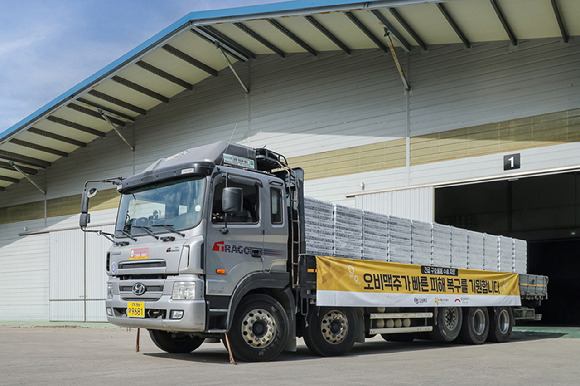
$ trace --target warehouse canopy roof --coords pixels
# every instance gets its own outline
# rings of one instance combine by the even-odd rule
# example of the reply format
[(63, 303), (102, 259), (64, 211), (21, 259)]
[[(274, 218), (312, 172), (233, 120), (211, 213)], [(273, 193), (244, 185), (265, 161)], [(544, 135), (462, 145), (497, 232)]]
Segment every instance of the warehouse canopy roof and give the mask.
[(568, 43), (570, 36), (580, 36), (580, 1), (574, 0), (391, 0), (356, 2), (352, 0), (301, 0), (240, 8), (190, 13), (142, 44), (0, 134), (0, 191), (26, 177), (32, 181), (38, 170), (50, 167), (52, 163), (112, 130), (122, 133), (121, 129), (159, 104), (170, 102), (171, 98), (205, 79), (215, 77), (234, 62), (253, 60), (259, 55), (276, 55), (280, 57), (300, 53), (315, 56), (324, 51), (343, 51), (348, 54), (357, 49), (376, 49), (388, 52), (389, 39), (400, 49), (407, 51), (426, 50), (432, 45), (459, 44), (469, 47), (475, 43), (505, 40), (516, 46), (522, 39), (558, 38)]

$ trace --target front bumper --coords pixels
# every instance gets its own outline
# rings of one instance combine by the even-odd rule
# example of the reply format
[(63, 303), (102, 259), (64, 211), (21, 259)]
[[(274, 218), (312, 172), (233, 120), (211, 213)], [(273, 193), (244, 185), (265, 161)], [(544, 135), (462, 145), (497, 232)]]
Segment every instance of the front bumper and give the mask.
[[(140, 297), (126, 291), (138, 280), (121, 281), (117, 278), (110, 278), (109, 283), (112, 287), (112, 298), (106, 299), (106, 310), (108, 322), (122, 327), (143, 328), (179, 332), (203, 332), (205, 328), (206, 312), (206, 303), (203, 297), (203, 281), (197, 277), (182, 277), (162, 280), (140, 280), (147, 288), (147, 292)], [(196, 285), (196, 295), (193, 300), (173, 300), (171, 295), (174, 282), (180, 280), (194, 281)], [(142, 302), (144, 306), (144, 317), (127, 317), (127, 307), (129, 302)], [(175, 316), (176, 312), (180, 313), (179, 318)]]
[[(174, 331), (203, 332), (205, 327), (205, 316), (206, 308), (204, 300), (174, 300), (162, 298), (156, 301), (145, 301), (145, 318), (140, 318), (128, 317), (126, 313), (127, 305), (128, 301), (122, 300), (117, 296), (106, 302), (107, 314), (107, 319), (109, 323), (124, 327), (142, 328)], [(171, 311), (183, 311), (183, 317), (179, 319), (171, 319)]]

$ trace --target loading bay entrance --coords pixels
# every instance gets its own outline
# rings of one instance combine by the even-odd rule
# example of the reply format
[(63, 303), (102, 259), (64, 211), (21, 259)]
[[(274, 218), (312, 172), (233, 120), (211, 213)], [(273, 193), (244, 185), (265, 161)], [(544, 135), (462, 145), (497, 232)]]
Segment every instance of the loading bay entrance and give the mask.
[(502, 181), (485, 182), (435, 188), (435, 222), (477, 231), (523, 239), (528, 241), (528, 273), (549, 275), (548, 298), (537, 311), (543, 314), (543, 324), (580, 326), (580, 298), (576, 295), (580, 272), (580, 172), (563, 173), (511, 179)]

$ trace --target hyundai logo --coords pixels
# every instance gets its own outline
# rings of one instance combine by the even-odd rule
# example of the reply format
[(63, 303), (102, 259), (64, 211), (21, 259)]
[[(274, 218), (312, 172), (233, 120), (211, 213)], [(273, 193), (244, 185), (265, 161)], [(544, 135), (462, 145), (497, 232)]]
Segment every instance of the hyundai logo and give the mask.
[(146, 291), (146, 287), (144, 284), (140, 283), (135, 283), (132, 287), (132, 291), (134, 294), (139, 296), (144, 294)]

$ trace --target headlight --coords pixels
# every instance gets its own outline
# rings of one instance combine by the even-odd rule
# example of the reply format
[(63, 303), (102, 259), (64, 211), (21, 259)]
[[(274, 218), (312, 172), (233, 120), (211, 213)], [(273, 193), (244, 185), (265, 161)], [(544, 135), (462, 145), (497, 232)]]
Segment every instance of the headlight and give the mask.
[(107, 299), (113, 299), (113, 287), (112, 283), (107, 283)]
[(177, 300), (188, 300), (195, 299), (195, 282), (175, 282), (173, 288), (172, 299)]

